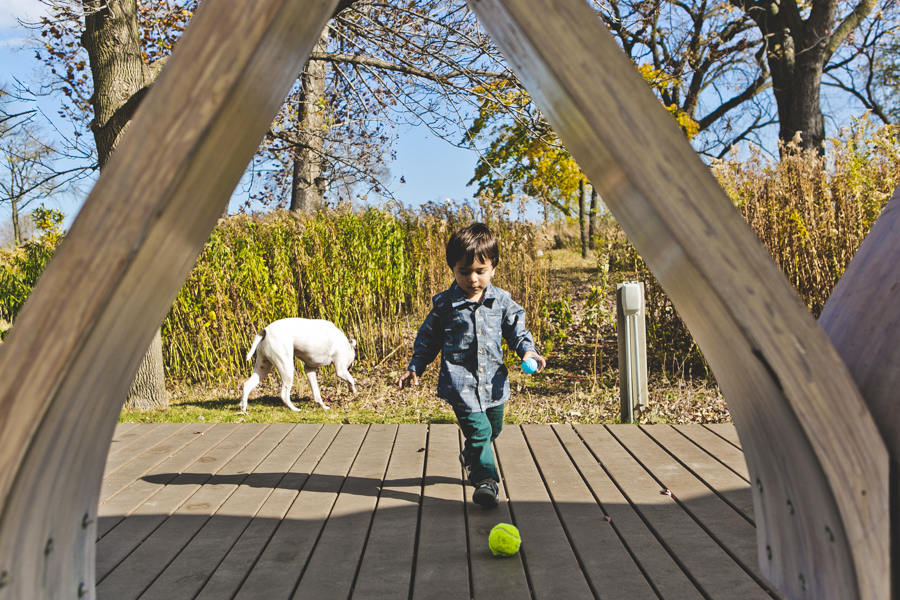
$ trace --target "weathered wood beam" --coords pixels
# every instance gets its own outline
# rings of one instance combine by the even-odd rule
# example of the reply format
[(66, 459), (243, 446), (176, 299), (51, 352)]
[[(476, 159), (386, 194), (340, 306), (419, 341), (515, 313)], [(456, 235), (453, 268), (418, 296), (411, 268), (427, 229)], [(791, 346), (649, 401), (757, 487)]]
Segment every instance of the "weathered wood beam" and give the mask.
[(171, 305), (240, 178), (338, 1), (255, 0), (251, 2), (204, 1), (63, 241), (0, 350), (0, 599), (94, 598), (94, 546), (97, 504), (104, 463), (117, 418), (138, 364)]
[(819, 322), (847, 366), (874, 417), (891, 457), (900, 462), (900, 186), (898, 186), (831, 294), (819, 318)]
[(470, 4), (547, 118), (674, 302), (715, 372), (735, 421), (751, 473), (758, 530), (758, 553), (762, 572), (789, 598), (850, 599), (890, 598), (888, 458), (874, 421), (840, 356), (639, 74), (584, 0), (468, 0)]

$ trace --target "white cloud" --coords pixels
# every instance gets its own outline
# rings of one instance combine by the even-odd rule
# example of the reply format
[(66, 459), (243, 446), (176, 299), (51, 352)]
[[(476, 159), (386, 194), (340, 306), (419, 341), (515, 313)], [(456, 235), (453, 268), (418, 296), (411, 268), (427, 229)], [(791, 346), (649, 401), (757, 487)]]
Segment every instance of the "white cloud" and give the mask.
[(5, 37), (12, 32), (8, 31), (19, 27), (18, 20), (35, 21), (41, 15), (47, 12), (47, 7), (38, 0), (2, 0), (3, 7), (0, 11), (0, 30)]

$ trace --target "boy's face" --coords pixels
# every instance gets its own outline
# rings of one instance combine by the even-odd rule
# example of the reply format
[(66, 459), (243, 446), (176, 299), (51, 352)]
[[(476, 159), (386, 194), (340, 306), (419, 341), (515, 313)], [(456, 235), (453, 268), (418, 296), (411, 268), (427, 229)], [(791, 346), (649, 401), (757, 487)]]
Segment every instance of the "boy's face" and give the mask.
[(496, 269), (490, 261), (484, 263), (476, 256), (473, 263), (469, 265), (465, 265), (465, 258), (458, 261), (452, 270), (456, 281), (468, 300), (480, 302), (483, 296), (485, 290), (490, 283)]

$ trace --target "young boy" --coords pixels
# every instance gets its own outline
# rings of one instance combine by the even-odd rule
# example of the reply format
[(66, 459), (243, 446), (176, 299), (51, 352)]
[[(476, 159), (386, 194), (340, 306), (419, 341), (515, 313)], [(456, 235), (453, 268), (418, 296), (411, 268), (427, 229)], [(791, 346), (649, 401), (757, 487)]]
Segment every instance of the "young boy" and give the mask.
[(498, 506), (498, 476), (491, 445), (502, 430), (504, 405), (510, 394), (507, 369), (503, 362), (501, 336), (521, 359), (535, 358), (541, 371), (546, 365), (545, 359), (536, 352), (532, 336), (525, 327), (524, 309), (512, 300), (509, 293), (490, 284), (500, 260), (498, 242), (487, 225), (476, 223), (454, 232), (446, 246), (446, 259), (455, 279), (449, 289), (433, 297), (433, 307), (416, 335), (413, 356), (407, 370), (399, 376), (398, 385), (402, 390), (407, 380), (418, 386), (418, 375), (441, 353), (437, 395), (448, 402), (454, 411), (466, 441), (459, 460), (467, 470), (469, 482), (474, 485), (473, 501), (486, 509)]

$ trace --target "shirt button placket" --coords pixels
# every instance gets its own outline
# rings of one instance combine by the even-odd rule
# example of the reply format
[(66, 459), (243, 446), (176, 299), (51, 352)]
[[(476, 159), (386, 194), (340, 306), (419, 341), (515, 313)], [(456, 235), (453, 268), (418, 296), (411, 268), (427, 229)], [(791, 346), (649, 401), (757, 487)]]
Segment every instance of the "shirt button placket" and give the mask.
[(477, 307), (475, 308), (476, 342), (478, 346), (477, 365), (478, 373), (476, 377), (477, 382), (476, 387), (476, 395), (482, 409), (484, 409), (485, 403), (489, 399), (484, 397), (482, 387), (484, 380), (485, 363), (484, 348), (481, 337), (483, 333), (483, 322), (482, 311)]

